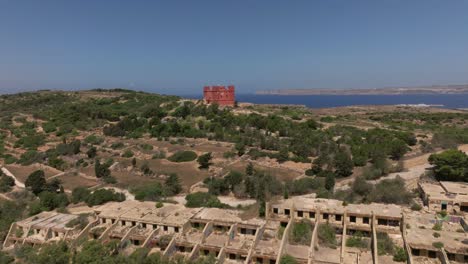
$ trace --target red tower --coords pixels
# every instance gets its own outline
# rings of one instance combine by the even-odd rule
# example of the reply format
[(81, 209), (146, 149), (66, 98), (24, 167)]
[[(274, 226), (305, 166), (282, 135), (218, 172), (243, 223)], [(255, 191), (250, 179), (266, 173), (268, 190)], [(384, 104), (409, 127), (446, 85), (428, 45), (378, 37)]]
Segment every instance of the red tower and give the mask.
[(229, 86), (216, 86), (205, 86), (204, 89), (204, 101), (207, 103), (217, 103), (218, 105), (225, 106), (234, 106), (235, 104), (235, 87), (231, 85)]

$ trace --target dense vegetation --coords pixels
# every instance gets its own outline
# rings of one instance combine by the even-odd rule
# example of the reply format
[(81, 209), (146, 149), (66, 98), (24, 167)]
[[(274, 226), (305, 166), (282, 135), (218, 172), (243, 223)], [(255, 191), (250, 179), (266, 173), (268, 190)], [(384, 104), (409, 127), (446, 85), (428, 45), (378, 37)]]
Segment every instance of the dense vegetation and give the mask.
[(429, 158), (430, 165), (434, 165), (433, 169), (436, 179), (442, 181), (463, 181), (468, 182), (468, 155), (461, 151), (455, 149), (451, 149), (443, 152), (439, 154), (432, 154)]
[[(181, 258), (169, 259), (157, 253), (148, 255), (149, 249), (145, 248), (140, 248), (128, 256), (118, 253), (119, 248), (117, 243), (112, 242), (105, 244), (95, 240), (91, 240), (83, 244), (81, 250), (77, 251), (70, 249), (66, 243), (62, 242), (47, 245), (37, 250), (29, 246), (23, 246), (14, 251), (14, 256), (19, 259), (21, 263), (34, 264), (62, 264), (66, 263), (83, 264), (101, 263), (114, 264), (182, 264), (188, 263)], [(196, 264), (214, 264), (216, 259), (212, 256), (202, 256), (195, 260), (190, 262)], [(6, 260), (2, 263), (13, 263), (13, 257), (2, 253), (0, 260)]]

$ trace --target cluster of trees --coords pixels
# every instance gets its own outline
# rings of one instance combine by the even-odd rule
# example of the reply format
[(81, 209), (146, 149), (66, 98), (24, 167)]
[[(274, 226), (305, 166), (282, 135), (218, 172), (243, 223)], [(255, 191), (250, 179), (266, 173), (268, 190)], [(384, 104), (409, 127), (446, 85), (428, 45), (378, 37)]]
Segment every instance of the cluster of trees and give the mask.
[(134, 194), (136, 199), (142, 201), (160, 201), (166, 198), (166, 197), (173, 196), (178, 194), (182, 191), (182, 187), (179, 179), (177, 175), (173, 173), (169, 175), (167, 179), (165, 180), (164, 185), (159, 182), (155, 182), (136, 187), (129, 190)]
[[(104, 135), (135, 138), (147, 133), (159, 139), (171, 137), (200, 137), (217, 140), (233, 142), (238, 155), (244, 155), (247, 150), (252, 157), (267, 156), (274, 157), (280, 162), (290, 160), (302, 162), (310, 162), (309, 156), (317, 157), (308, 174), (318, 174), (323, 170), (333, 172), (335, 177), (345, 177), (351, 174), (354, 166), (364, 166), (370, 161), (373, 167), (372, 174), (386, 174), (386, 158), (398, 160), (408, 151), (408, 147), (417, 143), (415, 137), (412, 133), (386, 129), (373, 129), (365, 130), (344, 126), (335, 126), (321, 131), (319, 124), (311, 118), (302, 123), (283, 115), (291, 111), (272, 112), (268, 115), (255, 114), (245, 115), (236, 115), (228, 108), (220, 108), (214, 104), (208, 106), (191, 102), (177, 103), (177, 97), (170, 97), (119, 90), (115, 97), (81, 100), (75, 95), (56, 93), (40, 93), (37, 99), (28, 94), (9, 97), (7, 101), (22, 101), (13, 108), (25, 112), (30, 111), (37, 117), (46, 121), (48, 133), (55, 133), (64, 136), (75, 130), (81, 130), (103, 126)], [(77, 142), (57, 146), (58, 155), (65, 155), (79, 151)], [(196, 153), (182, 152), (168, 158), (177, 162), (196, 160)], [(28, 163), (46, 160), (38, 153), (31, 153), (22, 160)], [(197, 158), (202, 169), (210, 166), (210, 155), (205, 154)], [(65, 164), (58, 158), (48, 158), (50, 165), (61, 169)], [(85, 139), (86, 144), (101, 144), (101, 138), (92, 135)], [(25, 101), (43, 104), (36, 111), (32, 112), (30, 106), (24, 105)], [(87, 153), (90, 158), (96, 157), (96, 149), (90, 147)], [(31, 129), (33, 125), (27, 124), (24, 129)], [(52, 102), (58, 98), (61, 98), (61, 102)]]
[[(96, 240), (92, 240), (84, 243), (79, 251), (73, 250), (64, 242), (60, 242), (46, 245), (38, 250), (29, 246), (24, 246), (15, 251), (14, 255), (21, 263), (34, 264), (61, 264), (65, 263), (86, 264), (98, 263), (119, 264), (188, 264), (189, 262), (177, 257), (172, 258), (165, 257), (158, 253), (149, 255), (149, 249), (145, 248), (140, 248), (128, 256), (124, 254), (119, 254), (119, 250), (118, 243), (114, 242), (110, 242), (105, 244)], [(195, 260), (190, 262), (196, 264), (212, 264), (216, 263), (216, 257), (211, 256), (202, 256)], [(5, 259), (6, 261), (1, 263), (13, 263), (13, 257), (6, 255), (0, 255), (0, 260)]]
[(78, 187), (74, 189), (73, 188), (71, 201), (74, 203), (85, 202), (89, 206), (100, 205), (111, 201), (115, 201), (120, 202), (125, 200), (125, 194), (118, 192), (116, 192), (112, 189), (98, 189), (92, 192), (88, 189), (84, 187)]
[(64, 192), (64, 190), (60, 183), (59, 179), (54, 179), (49, 182), (46, 181), (44, 171), (42, 170), (36, 170), (28, 176), (25, 182), (25, 187), (29, 190), (40, 199), (34, 201), (30, 206), (30, 215), (36, 214), (42, 211), (48, 211), (53, 210), (57, 208), (63, 208), (69, 204), (68, 196)]
[(186, 199), (186, 206), (191, 208), (198, 207), (211, 207), (222, 208), (226, 208), (230, 207), (228, 205), (221, 202), (216, 196), (209, 193), (201, 192), (197, 192), (189, 194), (188, 194), (185, 199)]
[(3, 171), (0, 170), (0, 193), (3, 193), (11, 191), (12, 188), (15, 184), (15, 182), (13, 178), (4, 174)]
[(414, 197), (412, 193), (406, 190), (404, 180), (398, 176), (393, 179), (386, 179), (379, 182), (375, 185), (367, 182), (365, 178), (361, 177), (356, 178), (349, 190), (345, 191), (339, 191), (334, 194), (334, 198), (342, 200), (351, 203), (369, 203), (374, 202), (378, 203), (401, 204), (410, 205)]
[(468, 155), (461, 151), (455, 149), (451, 149), (438, 154), (432, 154), (429, 158), (429, 162), (433, 167), (433, 171), (435, 176), (437, 180), (442, 181), (461, 181), (468, 182)]

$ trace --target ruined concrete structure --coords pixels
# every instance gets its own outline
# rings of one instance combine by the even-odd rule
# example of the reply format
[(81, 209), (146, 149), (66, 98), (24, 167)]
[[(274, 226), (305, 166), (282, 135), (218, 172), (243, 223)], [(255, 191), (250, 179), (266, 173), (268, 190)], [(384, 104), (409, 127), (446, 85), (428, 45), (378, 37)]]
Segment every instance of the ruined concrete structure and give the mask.
[[(215, 256), (219, 263), (279, 263), (281, 257), (287, 254), (293, 257), (300, 263), (365, 263), (392, 262), (391, 257), (377, 255), (378, 233), (386, 233), (399, 245), (409, 253), (409, 263), (417, 263), (420, 257), (423, 262), (429, 259), (465, 263), (468, 259), (468, 248), (465, 243), (466, 235), (455, 228), (462, 227), (462, 220), (458, 223), (443, 223), (440, 241), (445, 246), (438, 248), (432, 244), (436, 239), (432, 237), (432, 226), (437, 219), (431, 219), (431, 215), (404, 211), (398, 205), (374, 204), (345, 204), (341, 201), (328, 199), (317, 199), (306, 195), (266, 204), (266, 217), (245, 219), (240, 216), (243, 211), (212, 208), (188, 208), (179, 204), (165, 204), (160, 208), (156, 207), (154, 202), (125, 201), (120, 203), (114, 202), (96, 208), (94, 217), (83, 229), (78, 226), (67, 227), (68, 222), (74, 220), (78, 216), (50, 212), (41, 214), (12, 224), (4, 244), (5, 249), (18, 244), (38, 245), (60, 240), (65, 240), (72, 244), (86, 239), (97, 239), (104, 242), (119, 241), (120, 247), (130, 251), (142, 246), (150, 249), (150, 254), (158, 252), (166, 256), (181, 256), (189, 260), (193, 260), (200, 256), (211, 254)], [(295, 243), (289, 239), (295, 224), (304, 220), (311, 225), (311, 239), (304, 244)], [(319, 234), (324, 225), (332, 227), (336, 234), (337, 242), (333, 247), (324, 246)], [(347, 238), (358, 231), (370, 244), (367, 249), (356, 249), (346, 245)], [(419, 226), (427, 226), (423, 230)]]
[(235, 87), (233, 86), (227, 86), (227, 88), (224, 86), (205, 86), (204, 89), (204, 101), (207, 103), (212, 104), (210, 103), (215, 103), (222, 106), (234, 106), (235, 104)]
[(444, 210), (450, 213), (468, 212), (468, 183), (460, 182), (451, 182), (443, 181), (438, 183), (430, 183), (422, 182), (418, 183), (422, 198), (425, 206), (428, 206), (429, 210), (436, 212)]

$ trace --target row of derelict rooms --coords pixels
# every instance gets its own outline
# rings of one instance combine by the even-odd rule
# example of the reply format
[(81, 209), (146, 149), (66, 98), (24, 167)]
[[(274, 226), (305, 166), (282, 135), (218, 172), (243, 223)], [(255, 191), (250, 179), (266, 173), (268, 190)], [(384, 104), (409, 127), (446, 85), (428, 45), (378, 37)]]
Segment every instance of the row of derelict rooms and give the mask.
[[(467, 216), (463, 213), (441, 219), (427, 208), (421, 211), (413, 211), (396, 205), (384, 204), (347, 204), (337, 200), (315, 198), (311, 196), (299, 196), (266, 204), (266, 218), (257, 218), (243, 219), (239, 210), (211, 208), (188, 208), (183, 205), (167, 203), (157, 207), (154, 202), (141, 202), (135, 201), (113, 202), (94, 208), (94, 213), (87, 216), (86, 225), (70, 225), (78, 222), (79, 215), (53, 212), (44, 212), (32, 217), (13, 223), (3, 244), (3, 250), (11, 250), (18, 246), (27, 245), (38, 247), (44, 244), (64, 241), (77, 249), (86, 240), (95, 239), (104, 243), (116, 241), (124, 254), (130, 254), (138, 248), (143, 247), (150, 249), (149, 254), (158, 253), (168, 257), (182, 257), (190, 261), (202, 256), (213, 255), (219, 263), (279, 263), (284, 254), (293, 257), (299, 263), (394, 263), (392, 256), (378, 254), (379, 233), (384, 233), (398, 246), (406, 251), (408, 263), (468, 263)], [(311, 229), (310, 243), (295, 243), (290, 238), (294, 224), (307, 222)], [(323, 225), (332, 226), (337, 239), (334, 246), (325, 245), (317, 235)], [(368, 248), (347, 246), (346, 241), (358, 233), (364, 241), (368, 241)], [(433, 235), (433, 229), (436, 224), (441, 226), (437, 239)]]

